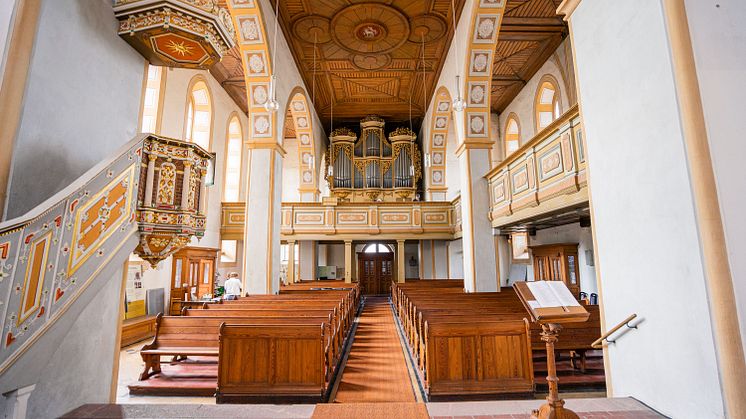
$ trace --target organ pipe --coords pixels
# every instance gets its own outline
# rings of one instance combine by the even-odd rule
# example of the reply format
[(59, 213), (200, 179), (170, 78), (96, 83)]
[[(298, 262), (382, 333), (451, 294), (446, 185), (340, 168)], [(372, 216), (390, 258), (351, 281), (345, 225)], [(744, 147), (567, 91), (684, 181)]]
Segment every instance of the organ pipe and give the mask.
[(332, 161), (326, 161), (332, 168), (329, 175), (331, 193), (340, 200), (358, 202), (387, 200), (392, 201), (412, 200), (415, 195), (418, 180), (421, 176), (421, 157), (416, 142), (416, 135), (409, 129), (399, 128), (389, 134), (387, 139), (384, 131), (385, 121), (377, 116), (369, 116), (360, 121), (361, 133), (359, 137), (352, 131), (346, 128), (340, 128), (333, 131), (330, 137), (330, 156)]

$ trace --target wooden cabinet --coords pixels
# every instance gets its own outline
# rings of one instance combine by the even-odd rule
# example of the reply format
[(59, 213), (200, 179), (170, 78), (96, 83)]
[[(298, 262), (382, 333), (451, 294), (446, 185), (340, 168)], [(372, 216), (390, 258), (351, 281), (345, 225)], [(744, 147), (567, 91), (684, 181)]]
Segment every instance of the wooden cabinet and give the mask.
[(574, 243), (568, 243), (564, 244), (556, 244), (536, 246), (530, 247), (533, 256), (534, 280), (544, 280), (563, 281), (577, 299), (580, 291), (578, 259), (578, 244)]
[(214, 289), (215, 270), (219, 249), (209, 248), (187, 247), (173, 254), (170, 301), (169, 308), (171, 315), (179, 315), (183, 302), (201, 298), (204, 294), (212, 294)]

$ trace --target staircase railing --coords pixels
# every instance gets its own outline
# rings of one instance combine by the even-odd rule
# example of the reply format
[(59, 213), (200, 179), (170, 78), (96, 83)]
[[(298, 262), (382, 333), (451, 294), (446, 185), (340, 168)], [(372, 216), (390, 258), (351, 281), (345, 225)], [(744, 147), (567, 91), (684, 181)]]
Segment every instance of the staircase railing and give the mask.
[(103, 267), (110, 263), (124, 263), (113, 259), (135, 233), (140, 236), (137, 254), (155, 264), (188, 243), (192, 236), (200, 236), (204, 233), (205, 217), (202, 200), (204, 181), (214, 155), (196, 145), (162, 137), (142, 134), (126, 144), (113, 158), (103, 161), (81, 176), (78, 180), (23, 216), (0, 224), (0, 321), (2, 325), (2, 338), (0, 342), (0, 374), (4, 373), (66, 310), (92, 282)]

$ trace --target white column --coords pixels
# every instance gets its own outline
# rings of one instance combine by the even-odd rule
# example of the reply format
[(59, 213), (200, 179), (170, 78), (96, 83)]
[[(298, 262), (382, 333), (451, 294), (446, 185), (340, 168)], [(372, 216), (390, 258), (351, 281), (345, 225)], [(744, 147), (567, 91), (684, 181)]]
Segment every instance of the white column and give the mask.
[(243, 276), (249, 293), (254, 294), (274, 294), (279, 291), (280, 281), (280, 239), (282, 154), (279, 147), (261, 148), (257, 147), (250, 150), (249, 159), (249, 179), (247, 183), (246, 226), (244, 230), (244, 272)]
[(25, 419), (27, 416), (27, 410), (28, 400), (36, 385), (32, 385), (24, 387), (12, 391), (3, 395), (6, 399), (5, 404), (5, 418), (10, 419)]
[[(743, 358), (738, 362), (718, 363), (725, 359), (716, 312), (727, 307), (726, 299), (709, 300), (706, 246), (715, 236), (703, 233), (697, 228), (709, 220), (698, 216), (698, 177), (692, 164), (692, 151), (687, 127), (697, 116), (684, 113), (691, 103), (682, 99), (682, 93), (699, 91), (698, 83), (682, 84), (676, 77), (682, 71), (675, 58), (682, 44), (698, 38), (692, 34), (671, 40), (671, 30), (685, 22), (679, 18), (667, 23), (666, 11), (673, 2), (604, 2), (582, 1), (570, 18), (570, 30), (577, 69), (577, 80), (586, 150), (596, 268), (601, 304), (602, 330), (608, 330), (633, 312), (643, 319), (638, 328), (605, 349), (607, 387), (617, 394), (634, 397), (668, 417), (743, 417), (742, 413), (728, 412), (724, 404), (728, 399), (727, 377), (735, 373), (743, 380)], [(738, 88), (723, 83), (723, 61), (736, 52), (711, 41), (706, 44), (724, 58), (708, 63), (717, 70), (720, 88)], [(717, 9), (710, 2), (709, 6), (720, 16), (731, 15), (743, 6)], [(740, 99), (728, 89), (729, 104), (736, 107)], [(738, 28), (721, 24), (722, 34), (738, 39), (728, 28)], [(738, 401), (743, 402), (743, 385), (733, 391)], [(661, 336), (665, 336), (665, 346), (676, 351), (661, 350)], [(697, 135), (697, 141), (708, 141), (707, 135)], [(731, 330), (726, 339), (738, 336)], [(728, 314), (732, 320), (736, 313), (733, 309)], [(719, 116), (706, 124), (721, 120)]]
[(488, 148), (471, 147), (467, 144), (460, 149), (459, 160), (461, 191), (464, 285), (466, 292), (493, 292), (499, 290), (496, 268), (496, 256), (491, 224), (487, 216), (490, 211), (488, 185), (483, 177), (490, 169), (490, 157)]

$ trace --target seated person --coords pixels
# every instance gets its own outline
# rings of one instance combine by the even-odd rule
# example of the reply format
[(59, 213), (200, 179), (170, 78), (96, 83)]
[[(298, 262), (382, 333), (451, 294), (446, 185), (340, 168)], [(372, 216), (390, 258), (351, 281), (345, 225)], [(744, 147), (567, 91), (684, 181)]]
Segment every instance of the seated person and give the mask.
[(226, 281), (224, 285), (225, 293), (225, 300), (236, 300), (241, 294), (242, 283), (237, 272), (230, 272)]

